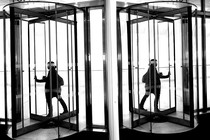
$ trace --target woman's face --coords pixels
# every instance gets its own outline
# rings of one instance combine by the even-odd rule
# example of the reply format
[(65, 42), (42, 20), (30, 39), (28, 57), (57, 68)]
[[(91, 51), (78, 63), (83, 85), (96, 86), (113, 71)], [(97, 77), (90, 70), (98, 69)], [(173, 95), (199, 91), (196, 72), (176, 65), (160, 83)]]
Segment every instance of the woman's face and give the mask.
[(48, 69), (51, 69), (49, 68), (54, 66), (54, 64), (48, 63), (47, 66)]
[(157, 61), (151, 61), (151, 65), (156, 66), (157, 66)]

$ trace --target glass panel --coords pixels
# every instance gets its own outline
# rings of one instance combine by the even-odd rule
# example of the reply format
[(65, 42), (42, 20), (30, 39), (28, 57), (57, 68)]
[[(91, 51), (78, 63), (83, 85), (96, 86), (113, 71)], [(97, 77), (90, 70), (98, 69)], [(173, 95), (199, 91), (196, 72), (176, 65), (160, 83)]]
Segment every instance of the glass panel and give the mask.
[[(29, 83), (28, 85), (29, 81), (29, 77), (28, 72), (29, 74), (28, 63), (28, 41), (24, 41), (27, 40), (28, 40), (28, 23), (23, 21), (22, 20), (21, 26), (25, 28), (22, 29), (22, 93), (23, 91), (22, 96), (22, 104), (23, 108), (22, 113), (23, 120), (26, 121), (30, 118), (29, 111), (30, 111), (29, 104), (30, 104), (29, 101)], [(24, 127), (30, 125), (29, 123), (24, 123)]]
[(205, 10), (209, 12), (210, 10), (210, 4), (208, 0), (205, 0)]
[[(13, 95), (12, 99), (13, 98), (12, 102), (14, 102), (16, 106), (16, 113), (13, 109), (13, 116), (15, 113), (16, 120), (15, 119), (17, 129), (23, 128), (26, 125), (24, 120), (28, 118), (28, 111), (27, 113), (28, 108), (26, 106), (26, 113), (24, 110), (24, 105), (26, 105), (28, 101), (28, 99), (25, 99), (24, 96), (25, 94), (27, 98), (28, 92), (28, 88), (27, 81), (23, 82), (23, 77), (28, 77), (27, 68), (27, 63), (28, 63), (26, 58), (28, 58), (26, 54), (23, 58), (23, 50), (25, 50), (25, 48), (27, 52), (27, 41), (25, 45), (25, 43), (23, 43), (23, 38), (27, 33), (27, 28), (25, 30), (21, 27), (25, 26), (27, 27), (27, 24), (27, 23), (20, 20), (15, 20), (14, 23), (14, 28), (13, 33), (15, 37), (16, 35), (14, 42), (16, 43), (11, 47), (14, 47), (12, 51), (14, 51), (14, 56), (11, 54), (13, 57), (13, 61), (15, 57), (15, 69), (13, 69), (13, 75), (15, 72), (15, 77), (14, 77), (11, 79), (15, 81), (15, 85), (13, 82), (13, 88), (15, 87), (16, 90), (12, 89), (12, 94), (16, 93), (15, 98), (16, 96), (16, 101), (14, 101), (15, 99)], [(26, 74), (24, 71), (25, 67), (26, 69)], [(24, 38), (27, 40), (27, 37)]]
[[(210, 46), (210, 19), (207, 18), (206, 21), (206, 25), (205, 23), (206, 27), (206, 54), (208, 54), (210, 52), (210, 48), (207, 46)], [(206, 64), (207, 78), (207, 94), (208, 92), (209, 94), (210, 89), (208, 85), (209, 85), (210, 81), (210, 71), (209, 73), (210, 69), (210, 57), (209, 55), (206, 55)], [(207, 107), (210, 107), (210, 95), (208, 94), (207, 95)], [(200, 98), (202, 98), (201, 96)]]
[(85, 90), (85, 76), (84, 55), (84, 14), (82, 13), (77, 13), (77, 27), (78, 49), (78, 69), (79, 87), (79, 130), (82, 130), (86, 128), (86, 107)]
[[(202, 83), (201, 81), (199, 72), (200, 72), (199, 68), (201, 64), (201, 45), (198, 43), (201, 42), (201, 30), (198, 30), (198, 29), (201, 25), (200, 18), (194, 18), (193, 16), (192, 21), (192, 38), (194, 38), (192, 42), (193, 50), (193, 76), (194, 92), (194, 97), (193, 101), (194, 105), (194, 110), (197, 110), (198, 112), (199, 106), (199, 93), (202, 93), (200, 89), (201, 83)], [(197, 113), (196, 115), (198, 115)]]
[(183, 98), (183, 112), (187, 114), (189, 114), (190, 110), (190, 89), (189, 72), (189, 67), (190, 69), (189, 64), (189, 44), (188, 39), (189, 41), (188, 34), (188, 21), (187, 19), (183, 19), (182, 22), (182, 57), (181, 55), (182, 60), (181, 63), (182, 61), (181, 67), (182, 65), (182, 82)]
[(103, 52), (103, 37), (102, 30), (103, 32), (102, 25), (102, 21), (103, 23), (102, 16), (102, 9), (92, 9), (94, 10), (90, 10), (90, 29), (91, 55), (91, 66), (92, 86), (92, 109), (93, 121), (93, 125), (104, 125), (104, 79), (103, 60), (104, 59)]
[(37, 23), (33, 24), (30, 24), (29, 28), (30, 32), (30, 60), (31, 67), (30, 71), (31, 85), (31, 113), (39, 115), (45, 115), (47, 114), (46, 109), (47, 109), (44, 91), (44, 84), (42, 83), (35, 83), (34, 77), (36, 75), (38, 79), (42, 79), (42, 76), (46, 76), (47, 75), (46, 62), (45, 53), (46, 55), (46, 46), (45, 42), (46, 37), (45, 34), (46, 30), (45, 23)]
[[(170, 77), (168, 78), (161, 79), (161, 86), (160, 103), (159, 108), (160, 106), (160, 110), (164, 110), (169, 109), (173, 107), (175, 107), (175, 82), (174, 75), (175, 77), (174, 64), (175, 64), (174, 59), (175, 61), (174, 54), (174, 36), (173, 23), (168, 22), (164, 21), (158, 21), (157, 30), (157, 35), (158, 49), (157, 47), (158, 54), (158, 58), (159, 62), (158, 71), (162, 73), (164, 75), (168, 75), (166, 74), (170, 73)], [(163, 51), (164, 53), (165, 51), (165, 55), (161, 55)]]
[[(0, 31), (0, 47), (1, 45), (0, 52), (1, 57), (0, 61), (0, 65), (3, 67), (0, 67), (0, 79), (3, 79), (0, 82), (0, 88), (1, 86), (0, 90), (1, 94), (0, 95), (0, 102), (3, 104), (0, 107), (0, 119), (5, 119), (5, 96), (4, 92), (5, 94), (4, 84), (5, 84), (3, 78), (4, 80), (4, 66), (3, 68), (4, 64), (4, 49), (3, 45), (4, 47), (3, 34), (4, 36), (3, 28), (1, 28)], [(0, 19), (0, 27), (3, 27), (3, 19)]]
[[(180, 79), (182, 76), (182, 68), (181, 70), (182, 66), (182, 60), (181, 62), (182, 54), (181, 56), (182, 52), (182, 41), (181, 32), (182, 34), (181, 27), (181, 20), (177, 20), (174, 22), (175, 26), (175, 37), (176, 41), (175, 46), (176, 50), (175, 51), (176, 65), (175, 70), (176, 68), (176, 90), (177, 96), (176, 94), (176, 99), (178, 103), (178, 105), (176, 102), (176, 108), (178, 112), (183, 112), (183, 106), (182, 102), (180, 103), (178, 102), (182, 101), (183, 98), (182, 93), (182, 79)], [(182, 117), (182, 115), (179, 116)]]
[[(6, 88), (3, 90), (6, 90), (6, 96), (7, 100), (5, 100), (5, 104), (7, 107), (7, 118), (4, 118), (8, 120), (8, 124), (11, 125), (12, 123), (12, 112), (11, 95), (11, 62), (10, 55), (11, 51), (9, 46), (10, 46), (10, 37), (9, 39), (10, 33), (10, 19), (4, 19), (5, 23), (4, 28), (5, 29), (4, 34), (5, 35), (3, 39), (5, 40), (4, 46), (5, 48), (6, 53), (5, 51), (4, 55), (6, 60), (5, 59), (6, 67), (3, 67), (6, 69), (5, 74), (5, 75), (7, 79), (6, 78), (6, 83), (3, 84), (6, 84)], [(12, 132), (12, 128), (11, 127), (8, 131), (8, 133), (11, 133)]]
[[(7, 27), (3, 27), (9, 32), (3, 33), (5, 34), (4, 38), (5, 42), (4, 46), (6, 50), (5, 49), (6, 53), (4, 54), (6, 57), (5, 56), (6, 60), (6, 74), (5, 72), (7, 79), (7, 80), (5, 84), (6, 84), (7, 96), (7, 104), (8, 120), (12, 121), (11, 120), (12, 118), (11, 100), (11, 67), (10, 52), (11, 52), (10, 47), (7, 46), (10, 46), (10, 38), (9, 40), (10, 32), (10, 26), (7, 25), (10, 25), (10, 20), (8, 19), (4, 19), (5, 21), (5, 26)], [(10, 121), (10, 125), (11, 123)]]
[(120, 47), (124, 48), (122, 50), (122, 75), (123, 79), (122, 86), (122, 96), (123, 116), (123, 125), (129, 128), (131, 128), (130, 118), (129, 105), (129, 96), (128, 79), (128, 52), (127, 54), (128, 50), (127, 43), (128, 45), (127, 38), (127, 20), (127, 14), (123, 13), (120, 13), (120, 17), (121, 35), (121, 42), (122, 46)]

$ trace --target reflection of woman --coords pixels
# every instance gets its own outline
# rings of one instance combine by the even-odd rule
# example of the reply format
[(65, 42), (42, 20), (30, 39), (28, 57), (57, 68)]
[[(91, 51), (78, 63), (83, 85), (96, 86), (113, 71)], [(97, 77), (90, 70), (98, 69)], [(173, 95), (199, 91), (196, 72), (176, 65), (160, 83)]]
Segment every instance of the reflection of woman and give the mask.
[(64, 112), (61, 114), (67, 113), (68, 111), (67, 107), (64, 101), (61, 97), (61, 86), (60, 88), (61, 84), (60, 86), (59, 81), (57, 78), (58, 76), (59, 78), (59, 76), (56, 70), (56, 66), (55, 66), (54, 62), (50, 61), (52, 62), (48, 62), (47, 67), (49, 70), (47, 77), (45, 76), (43, 76), (43, 78), (39, 80), (35, 75), (35, 81), (38, 82), (45, 82), (45, 91), (46, 101), (48, 106), (49, 114), (48, 113), (47, 117), (51, 117), (52, 115), (52, 108), (51, 103), (52, 101), (50, 97), (50, 91), (52, 91), (52, 98), (55, 97), (56, 97), (61, 104), (63, 108)]
[(146, 100), (149, 97), (150, 93), (156, 94), (155, 95), (154, 106), (154, 110), (155, 112), (159, 112), (158, 106), (158, 102), (160, 97), (161, 83), (160, 78), (167, 78), (171, 75), (170, 74), (169, 72), (168, 75), (162, 75), (162, 73), (158, 73), (156, 68), (157, 64), (157, 60), (153, 59), (151, 59), (149, 69), (148, 67), (147, 75), (145, 79), (146, 79), (145, 82), (145, 90), (146, 90), (145, 94), (140, 103), (140, 109), (146, 110), (143, 108), (145, 107), (143, 107)]

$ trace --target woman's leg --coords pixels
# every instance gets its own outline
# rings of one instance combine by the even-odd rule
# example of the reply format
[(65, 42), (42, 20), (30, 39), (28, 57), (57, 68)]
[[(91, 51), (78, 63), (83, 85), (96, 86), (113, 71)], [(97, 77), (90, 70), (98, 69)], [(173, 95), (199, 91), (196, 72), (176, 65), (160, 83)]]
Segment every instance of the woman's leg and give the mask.
[(142, 99), (140, 103), (140, 109), (146, 110), (144, 108), (144, 104), (146, 100), (149, 96), (149, 92), (148, 94), (149, 91), (146, 91), (146, 92)]
[(160, 88), (157, 88), (154, 94), (155, 94), (154, 106), (154, 110), (155, 112), (159, 112), (160, 110), (158, 108), (158, 104), (160, 96)]
[(54, 93), (54, 97), (56, 97), (61, 104), (63, 108), (63, 113), (62, 114), (69, 112), (68, 111), (67, 105), (66, 104), (64, 100), (62, 99), (61, 94), (61, 93), (56, 94), (58, 93)]
[(68, 111), (66, 103), (64, 101), (61, 96), (58, 98), (58, 99), (61, 104), (63, 108), (63, 113), (67, 113)]
[(50, 97), (50, 92), (45, 92), (45, 95), (48, 108), (48, 113), (47, 117), (52, 117), (52, 101)]

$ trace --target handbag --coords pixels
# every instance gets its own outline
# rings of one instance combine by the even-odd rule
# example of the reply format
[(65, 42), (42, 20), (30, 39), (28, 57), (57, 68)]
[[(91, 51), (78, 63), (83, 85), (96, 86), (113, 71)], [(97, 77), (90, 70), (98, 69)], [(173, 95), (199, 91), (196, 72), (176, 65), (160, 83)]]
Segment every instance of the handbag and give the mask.
[(147, 83), (148, 79), (148, 71), (143, 75), (142, 80), (143, 83)]
[(59, 87), (64, 85), (64, 81), (62, 77), (59, 75), (58, 76), (58, 85)]

